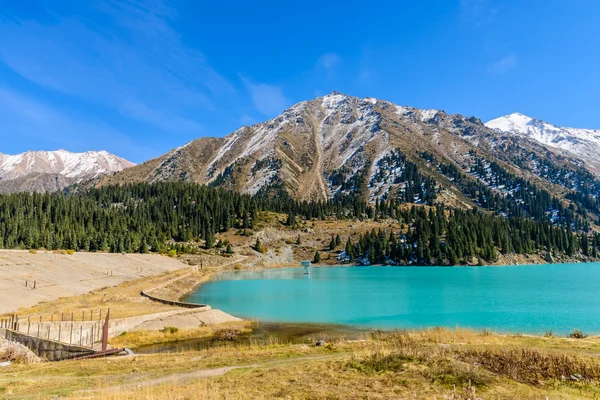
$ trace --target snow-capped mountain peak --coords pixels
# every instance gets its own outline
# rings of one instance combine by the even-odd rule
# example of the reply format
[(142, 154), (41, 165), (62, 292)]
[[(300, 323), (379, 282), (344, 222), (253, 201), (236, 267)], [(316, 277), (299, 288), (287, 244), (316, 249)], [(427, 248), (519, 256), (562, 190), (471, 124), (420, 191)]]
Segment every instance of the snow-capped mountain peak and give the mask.
[[(91, 151), (80, 153), (74, 153), (61, 149), (54, 151), (30, 151), (15, 155), (8, 155), (0, 153), (0, 191), (35, 190), (43, 191), (52, 188), (42, 181), (53, 179), (57, 181), (58, 177), (65, 183), (51, 186), (59, 190), (65, 185), (79, 182), (86, 179), (91, 179), (103, 175), (120, 171), (135, 164), (105, 151)], [(28, 187), (22, 187), (21, 182), (28, 182)], [(9, 185), (11, 190), (2, 190)]]
[(490, 121), (484, 125), (499, 132), (505, 132), (530, 138), (535, 140), (545, 145), (550, 146), (567, 151), (589, 163), (594, 169), (598, 169), (600, 165), (596, 165), (600, 159), (600, 130), (561, 127), (516, 112)]

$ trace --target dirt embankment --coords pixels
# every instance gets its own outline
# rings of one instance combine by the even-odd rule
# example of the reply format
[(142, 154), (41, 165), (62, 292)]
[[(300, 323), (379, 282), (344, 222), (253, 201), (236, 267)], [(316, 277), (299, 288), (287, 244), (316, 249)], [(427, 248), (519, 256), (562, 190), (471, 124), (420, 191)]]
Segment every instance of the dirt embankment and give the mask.
[(59, 254), (51, 252), (39, 251), (35, 253), (17, 250), (0, 250), (0, 314), (15, 311), (23, 307), (28, 307), (43, 301), (51, 301), (59, 298), (79, 295), (104, 287), (111, 287), (127, 281), (143, 277), (153, 276), (182, 269), (182, 263), (175, 259), (157, 255), (89, 253)]

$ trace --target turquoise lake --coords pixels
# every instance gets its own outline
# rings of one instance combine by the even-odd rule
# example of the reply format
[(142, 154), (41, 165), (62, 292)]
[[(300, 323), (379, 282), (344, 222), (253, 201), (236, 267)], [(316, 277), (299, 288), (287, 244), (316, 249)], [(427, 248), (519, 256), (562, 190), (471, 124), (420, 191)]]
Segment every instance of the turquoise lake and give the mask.
[(600, 263), (494, 267), (312, 267), (309, 276), (300, 268), (276, 269), (261, 271), (233, 271), (220, 274), (186, 297), (186, 301), (205, 303), (236, 316), (275, 322), (292, 322), (338, 324), (369, 328), (416, 328), (433, 326), (487, 328), (501, 332), (524, 333), (543, 333), (549, 329), (558, 334), (564, 334), (578, 328), (585, 333), (600, 333)]

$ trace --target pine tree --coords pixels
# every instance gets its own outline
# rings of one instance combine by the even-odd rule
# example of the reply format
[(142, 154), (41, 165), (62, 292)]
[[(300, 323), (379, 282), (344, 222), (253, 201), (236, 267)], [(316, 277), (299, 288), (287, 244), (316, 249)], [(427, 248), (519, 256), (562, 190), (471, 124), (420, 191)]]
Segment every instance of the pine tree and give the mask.
[(335, 238), (332, 236), (329, 246), (329, 250), (332, 251), (334, 250), (336, 246), (335, 242)]
[(348, 237), (345, 248), (345, 251), (346, 255), (351, 262), (354, 261), (355, 257), (354, 251), (354, 247), (351, 241), (350, 237)]
[(319, 251), (317, 250), (314, 255), (313, 262), (315, 263), (319, 263), (321, 260), (321, 256)]

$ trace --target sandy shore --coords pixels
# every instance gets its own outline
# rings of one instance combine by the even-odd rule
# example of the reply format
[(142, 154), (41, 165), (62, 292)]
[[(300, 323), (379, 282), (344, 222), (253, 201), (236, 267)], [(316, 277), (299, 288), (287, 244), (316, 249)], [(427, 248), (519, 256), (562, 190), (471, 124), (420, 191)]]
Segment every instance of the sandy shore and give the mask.
[[(84, 294), (96, 289), (115, 286), (123, 282), (142, 277), (152, 276), (182, 269), (184, 265), (176, 259), (158, 255), (90, 253), (60, 254), (42, 251), (32, 254), (28, 251), (14, 250), (0, 250), (0, 314), (16, 311), (20, 308), (32, 306), (40, 302), (54, 300), (58, 298)], [(36, 283), (36, 289), (32, 288), (34, 279)]]

